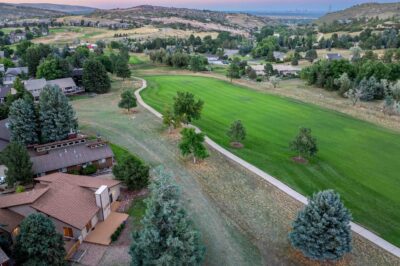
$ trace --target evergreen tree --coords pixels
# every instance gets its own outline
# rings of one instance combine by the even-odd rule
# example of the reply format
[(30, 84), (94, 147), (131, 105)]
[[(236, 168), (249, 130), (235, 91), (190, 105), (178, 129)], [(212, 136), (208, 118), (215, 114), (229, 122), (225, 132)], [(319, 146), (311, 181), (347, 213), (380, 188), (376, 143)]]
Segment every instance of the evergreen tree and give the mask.
[(351, 244), (351, 230), (350, 226), (351, 216), (350, 212), (346, 209), (340, 199), (340, 196), (332, 190), (327, 190), (314, 194), (309, 200), (308, 204), (298, 214), (293, 224), (293, 229), (289, 234), (289, 238), (293, 246), (301, 251), (306, 256), (312, 259), (321, 260), (336, 260), (342, 257), (352, 249)]
[(264, 72), (267, 79), (269, 80), (270, 77), (274, 74), (274, 70), (272, 64), (270, 63), (266, 63), (264, 66)]
[(209, 156), (206, 148), (203, 143), (205, 139), (205, 137), (203, 133), (196, 133), (194, 128), (184, 128), (181, 132), (182, 138), (179, 147), (183, 156), (192, 155), (193, 155), (193, 162), (196, 163), (196, 158), (202, 159), (204, 159)]
[(101, 93), (105, 93), (109, 91), (111, 87), (111, 83), (106, 70), (102, 63), (101, 63), (95, 59), (89, 59), (84, 63), (83, 70), (83, 75), (82, 80), (86, 91), (90, 92)]
[(112, 171), (116, 179), (123, 181), (127, 185), (128, 189), (132, 190), (136, 190), (141, 189), (147, 187), (149, 180), (149, 167), (145, 165), (142, 161), (135, 157), (131, 155), (121, 159), (123, 160), (113, 167)]
[(5, 173), (6, 179), (8, 186), (13, 187), (17, 182), (23, 184), (28, 184), (33, 182), (32, 161), (31, 163), (30, 157), (24, 145), (16, 142), (12, 142), (1, 152), (1, 161), (6, 167)]
[(175, 116), (180, 117), (184, 120), (185, 123), (189, 123), (193, 120), (195, 120), (200, 119), (201, 113), (204, 103), (202, 100), (197, 100), (196, 102), (195, 98), (194, 94), (193, 94), (189, 92), (180, 92), (178, 91), (176, 96), (174, 98), (174, 105), (173, 107)]
[(57, 266), (66, 264), (64, 259), (66, 255), (63, 238), (61, 234), (57, 233), (56, 229), (52, 221), (41, 213), (34, 213), (26, 217), (22, 222), (20, 226), (20, 234), (16, 237), (15, 251), (17, 256), (15, 256), (19, 263), (25, 265), (50, 265)]
[(127, 90), (121, 93), (121, 99), (118, 105), (120, 108), (124, 108), (128, 110), (128, 113), (132, 107), (133, 108), (137, 106), (136, 99), (133, 92), (131, 90)]
[(318, 55), (315, 49), (311, 49), (307, 51), (305, 55), (305, 59), (312, 63), (314, 60), (318, 58)]
[(76, 130), (78, 126), (77, 117), (76, 119), (75, 113), (67, 98), (57, 86), (46, 86), (41, 93), (39, 102), (40, 108), (39, 115), (41, 131), (41, 139), (42, 143), (47, 143), (66, 139), (69, 133)]
[(229, 130), (228, 130), (227, 134), (230, 138), (232, 142), (241, 142), (245, 139), (246, 135), (246, 131), (241, 121), (239, 120), (237, 120), (232, 123)]
[(12, 103), (9, 112), (9, 126), (11, 142), (12, 141), (18, 142), (26, 145), (31, 144), (37, 143), (38, 141), (36, 118), (33, 102), (29, 100), (19, 99)]
[(161, 171), (150, 187), (151, 191), (151, 198), (147, 200), (147, 206), (146, 213), (141, 222), (144, 227), (139, 231), (133, 233), (133, 239), (130, 251), (132, 259), (131, 265), (174, 265), (178, 266), (189, 265), (201, 265), (204, 257), (205, 250), (201, 242), (200, 235), (193, 227), (183, 206), (180, 196), (179, 188), (176, 184), (172, 183), (169, 176)]
[(299, 156), (299, 158), (306, 157), (311, 157), (315, 155), (318, 151), (316, 140), (311, 134), (311, 129), (307, 128), (300, 128), (299, 134), (296, 137), (290, 144), (290, 148), (294, 151), (298, 152)]
[(119, 77), (124, 78), (122, 79), (128, 78), (131, 76), (131, 72), (128, 65), (128, 62), (124, 60), (123, 61), (121, 57), (120, 59), (115, 62), (114, 71), (115, 75), (116, 73), (117, 77)]

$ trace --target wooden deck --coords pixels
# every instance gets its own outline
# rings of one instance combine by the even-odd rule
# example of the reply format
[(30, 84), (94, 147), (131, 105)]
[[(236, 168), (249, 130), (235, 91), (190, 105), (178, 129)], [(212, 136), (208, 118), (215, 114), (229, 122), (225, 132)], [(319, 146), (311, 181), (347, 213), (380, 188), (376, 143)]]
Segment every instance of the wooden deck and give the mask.
[(121, 223), (122, 223), (128, 219), (128, 214), (115, 212), (111, 212), (109, 216), (107, 217), (105, 221), (100, 222), (96, 224), (95, 229), (89, 233), (89, 234), (85, 239), (84, 241), (86, 242), (103, 245), (109, 245), (111, 242), (111, 236), (115, 231)]

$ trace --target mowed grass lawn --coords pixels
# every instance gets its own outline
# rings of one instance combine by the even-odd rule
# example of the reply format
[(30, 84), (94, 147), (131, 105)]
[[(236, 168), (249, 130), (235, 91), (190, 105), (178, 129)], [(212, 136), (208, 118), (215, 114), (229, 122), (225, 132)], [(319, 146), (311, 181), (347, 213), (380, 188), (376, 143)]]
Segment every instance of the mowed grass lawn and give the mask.
[[(207, 135), (237, 155), (279, 179), (301, 193), (308, 195), (323, 189), (334, 189), (340, 193), (347, 207), (351, 209), (355, 221), (360, 223), (400, 247), (400, 134), (348, 116), (312, 105), (236, 86), (224, 81), (210, 78), (187, 76), (175, 76), (146, 76), (149, 87), (141, 93), (146, 102), (161, 112), (172, 103), (177, 91), (190, 91), (205, 102), (201, 119), (195, 122)], [(297, 164), (291, 160), (296, 154), (289, 150), (289, 142), (295, 137), (300, 127), (310, 127), (318, 142), (319, 152), (316, 158), (306, 165)], [(244, 142), (245, 148), (239, 150), (231, 148), (226, 133), (231, 122), (241, 119), (247, 130), (247, 137)]]

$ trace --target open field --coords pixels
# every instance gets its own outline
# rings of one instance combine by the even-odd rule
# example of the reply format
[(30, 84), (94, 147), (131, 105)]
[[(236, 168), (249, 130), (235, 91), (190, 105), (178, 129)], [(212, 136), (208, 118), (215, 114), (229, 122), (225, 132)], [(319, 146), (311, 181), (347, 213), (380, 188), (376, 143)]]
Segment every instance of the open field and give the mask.
[(110, 30), (105, 28), (85, 27), (64, 26), (62, 27), (56, 27), (50, 28), (50, 35), (34, 39), (33, 42), (37, 43), (56, 44), (62, 44), (71, 43), (76, 40), (79, 39), (83, 41), (94, 42), (98, 40), (106, 40), (104, 41), (115, 39), (114, 34), (127, 34), (129, 38), (135, 38), (144, 40), (147, 39), (152, 39), (158, 37), (166, 38), (167, 37), (173, 37), (184, 38), (188, 37), (192, 34), (202, 37), (209, 35), (216, 37), (218, 33), (213, 31), (207, 32), (205, 31), (181, 30), (169, 28), (156, 28), (152, 26), (145, 26), (140, 28), (121, 30)]
[[(355, 220), (395, 244), (400, 245), (400, 232), (396, 229), (400, 228), (400, 200), (397, 189), (400, 184), (399, 172), (400, 167), (397, 163), (400, 153), (400, 141), (399, 134), (353, 118), (315, 106), (238, 87), (223, 81), (208, 78), (185, 76), (148, 76), (150, 88), (143, 92), (144, 99), (158, 110), (163, 111), (166, 105), (170, 105), (177, 90), (190, 91), (205, 101), (202, 119), (195, 123), (213, 139), (239, 156), (276, 177), (303, 194), (310, 195), (318, 190), (332, 188), (339, 192), (346, 204), (352, 211)], [(302, 126), (311, 128), (318, 141), (320, 151), (316, 159), (305, 165), (296, 164), (290, 159), (295, 155), (288, 148), (288, 144), (294, 137)], [(238, 150), (230, 148), (226, 132), (231, 122), (238, 119), (242, 120), (247, 129), (247, 138), (244, 149)]]
[[(205, 265), (324, 265), (306, 260), (291, 248), (288, 242), (287, 234), (290, 229), (292, 219), (302, 205), (263, 180), (210, 149), (210, 157), (200, 165), (193, 165), (190, 160), (180, 158), (177, 146), (179, 138), (179, 133), (168, 134), (161, 121), (139, 106), (135, 114), (129, 115), (120, 110), (117, 106), (121, 90), (132, 87), (131, 81), (113, 81), (113, 92), (92, 98), (76, 100), (73, 104), (78, 116), (82, 129), (87, 132), (98, 133), (142, 158), (153, 167), (161, 165), (173, 175), (176, 181), (182, 188), (182, 192), (196, 227), (200, 229), (207, 248)], [(364, 239), (354, 234), (353, 252), (338, 265), (398, 265), (400, 260), (383, 251)], [(113, 265), (123, 265), (124, 261), (119, 264), (116, 260)], [(123, 250), (119, 247), (115, 252)]]

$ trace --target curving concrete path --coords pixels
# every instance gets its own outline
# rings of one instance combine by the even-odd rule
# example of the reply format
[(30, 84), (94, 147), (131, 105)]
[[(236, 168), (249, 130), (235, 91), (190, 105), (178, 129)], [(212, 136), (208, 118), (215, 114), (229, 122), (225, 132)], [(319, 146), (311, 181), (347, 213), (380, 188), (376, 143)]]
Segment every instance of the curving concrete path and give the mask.
[[(206, 135), (205, 142), (210, 146), (228, 158), (239, 164), (248, 170), (254, 173), (273, 185), (285, 193), (304, 204), (307, 204), (307, 198), (275, 178), (258, 168), (235, 155), (218, 144), (208, 137)], [(352, 231), (362, 236), (388, 252), (400, 258), (400, 248), (393, 245), (372, 232), (366, 229), (360, 225), (355, 223), (351, 222), (351, 227)], [(159, 118), (162, 118), (162, 114), (157, 111), (153, 108), (145, 103), (140, 94), (141, 91), (147, 88), (147, 81), (141, 78), (136, 77), (134, 78), (143, 82), (141, 88), (135, 91), (135, 95), (138, 102), (141, 105), (153, 114)], [(202, 130), (190, 124), (191, 127), (195, 128), (198, 133)]]

